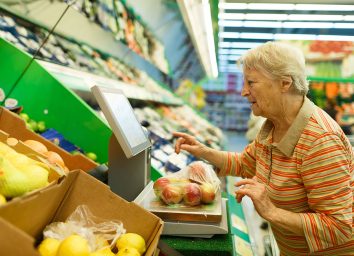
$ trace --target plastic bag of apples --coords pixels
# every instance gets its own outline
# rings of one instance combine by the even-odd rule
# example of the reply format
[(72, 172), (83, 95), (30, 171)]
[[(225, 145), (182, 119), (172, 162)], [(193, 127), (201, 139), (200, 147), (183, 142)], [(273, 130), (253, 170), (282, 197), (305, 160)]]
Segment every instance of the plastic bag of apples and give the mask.
[(221, 183), (211, 165), (209, 165), (201, 161), (196, 161), (177, 172), (160, 178), (154, 182), (153, 188), (156, 196), (160, 198), (167, 205), (183, 203), (189, 206), (194, 206), (202, 204), (209, 204), (213, 202), (220, 188)]

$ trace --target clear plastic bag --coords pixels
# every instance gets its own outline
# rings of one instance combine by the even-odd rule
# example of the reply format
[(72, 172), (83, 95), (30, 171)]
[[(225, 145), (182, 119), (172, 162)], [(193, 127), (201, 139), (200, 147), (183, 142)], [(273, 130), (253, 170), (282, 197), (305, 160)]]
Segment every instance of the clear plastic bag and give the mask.
[(174, 178), (184, 180), (182, 179), (187, 179), (193, 182), (200, 184), (205, 183), (209, 183), (213, 185), (215, 192), (216, 193), (220, 188), (221, 182), (219, 178), (217, 176), (211, 165), (204, 163), (206, 162), (200, 161), (194, 161), (179, 171), (175, 173), (165, 176), (168, 178)]
[(118, 238), (126, 232), (121, 221), (117, 220), (109, 220), (101, 218), (94, 216), (86, 205), (79, 205), (73, 213), (69, 216), (65, 222), (54, 222), (50, 224), (45, 228), (43, 232), (44, 238), (54, 238), (59, 240), (63, 240), (67, 237), (73, 234), (80, 235), (88, 241), (90, 248), (92, 252), (103, 248), (108, 246), (104, 241), (108, 241), (110, 248), (114, 247)]

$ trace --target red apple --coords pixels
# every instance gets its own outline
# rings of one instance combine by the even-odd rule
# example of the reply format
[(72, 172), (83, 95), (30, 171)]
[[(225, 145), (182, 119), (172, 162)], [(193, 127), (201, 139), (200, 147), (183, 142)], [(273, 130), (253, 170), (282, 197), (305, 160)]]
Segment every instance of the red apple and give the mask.
[(162, 177), (158, 179), (154, 182), (154, 183), (153, 187), (155, 195), (160, 198), (161, 192), (166, 185), (170, 184), (170, 180), (168, 178)]
[(198, 183), (201, 183), (206, 182), (206, 173), (204, 168), (201, 162), (195, 162), (189, 165), (189, 176), (190, 180), (194, 181)]
[(171, 184), (168, 184), (162, 189), (160, 197), (164, 203), (169, 204), (175, 204), (180, 203), (183, 197), (183, 191), (180, 186), (175, 185)]
[(201, 190), (201, 193), (202, 197), (201, 202), (207, 204), (213, 202), (215, 199), (215, 190), (214, 186), (210, 183), (205, 182), (200, 186)]
[(199, 185), (195, 183), (190, 183), (185, 186), (184, 194), (184, 198), (183, 196), (184, 201), (187, 205), (194, 206), (199, 205), (201, 202), (201, 190)]

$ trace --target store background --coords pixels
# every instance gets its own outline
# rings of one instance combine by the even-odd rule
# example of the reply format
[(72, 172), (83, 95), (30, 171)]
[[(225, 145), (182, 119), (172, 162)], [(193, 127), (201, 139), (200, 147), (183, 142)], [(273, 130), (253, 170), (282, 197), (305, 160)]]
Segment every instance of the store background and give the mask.
[[(242, 150), (246, 143), (245, 134), (249, 126), (250, 109), (247, 100), (240, 96), (243, 82), (241, 71), (234, 62), (248, 49), (270, 40), (289, 41), (302, 49), (307, 59), (311, 90), (309, 95), (316, 104), (324, 109), (327, 99), (335, 99), (338, 106), (344, 109), (343, 120), (353, 123), (354, 115), (353, 97), (354, 93), (354, 6), (352, 1), (312, 1), (311, 4), (325, 4), (348, 5), (343, 9), (324, 7), (301, 9), (309, 1), (257, 1), (257, 3), (282, 3), (281, 7), (274, 5), (270, 7), (247, 4), (251, 1), (144, 0), (56, 1), (19, 1), (1, 0), (0, 45), (0, 74), (2, 78), (2, 104), (24, 106), (23, 112), (30, 116), (29, 127), (40, 132), (45, 129), (38, 128), (38, 121), (44, 121), (47, 130), (42, 134), (69, 151), (81, 151), (95, 154), (99, 163), (107, 163), (107, 143), (110, 131), (101, 114), (97, 114), (98, 107), (89, 89), (94, 84), (117, 87), (124, 91), (134, 108), (137, 118), (148, 127), (153, 144), (152, 165), (155, 176), (164, 175), (166, 171), (176, 171), (195, 159), (186, 153), (178, 157), (173, 152), (173, 140), (170, 133), (175, 130), (189, 131), (202, 141), (217, 149)], [(44, 43), (50, 30), (55, 27), (53, 35)], [(41, 60), (38, 64), (31, 59), (34, 55)], [(260, 220), (257, 225), (249, 228), (256, 233)], [(250, 241), (254, 246), (262, 242)], [(248, 213), (253, 214), (251, 207)]]

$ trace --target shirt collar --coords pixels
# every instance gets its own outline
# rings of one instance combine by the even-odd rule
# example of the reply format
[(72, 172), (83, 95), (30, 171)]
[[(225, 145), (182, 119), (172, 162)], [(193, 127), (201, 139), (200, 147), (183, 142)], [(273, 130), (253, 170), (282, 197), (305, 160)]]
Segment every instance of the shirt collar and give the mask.
[[(279, 143), (272, 143), (272, 145), (276, 147), (283, 153), (288, 157), (291, 157), (294, 151), (296, 145), (303, 131), (307, 124), (315, 109), (315, 105), (305, 96), (304, 102), (299, 112), (291, 125), (286, 133), (282, 139)], [(267, 119), (260, 132), (259, 139), (267, 144), (269, 143), (269, 138), (271, 138), (271, 133), (274, 127), (272, 122)]]

